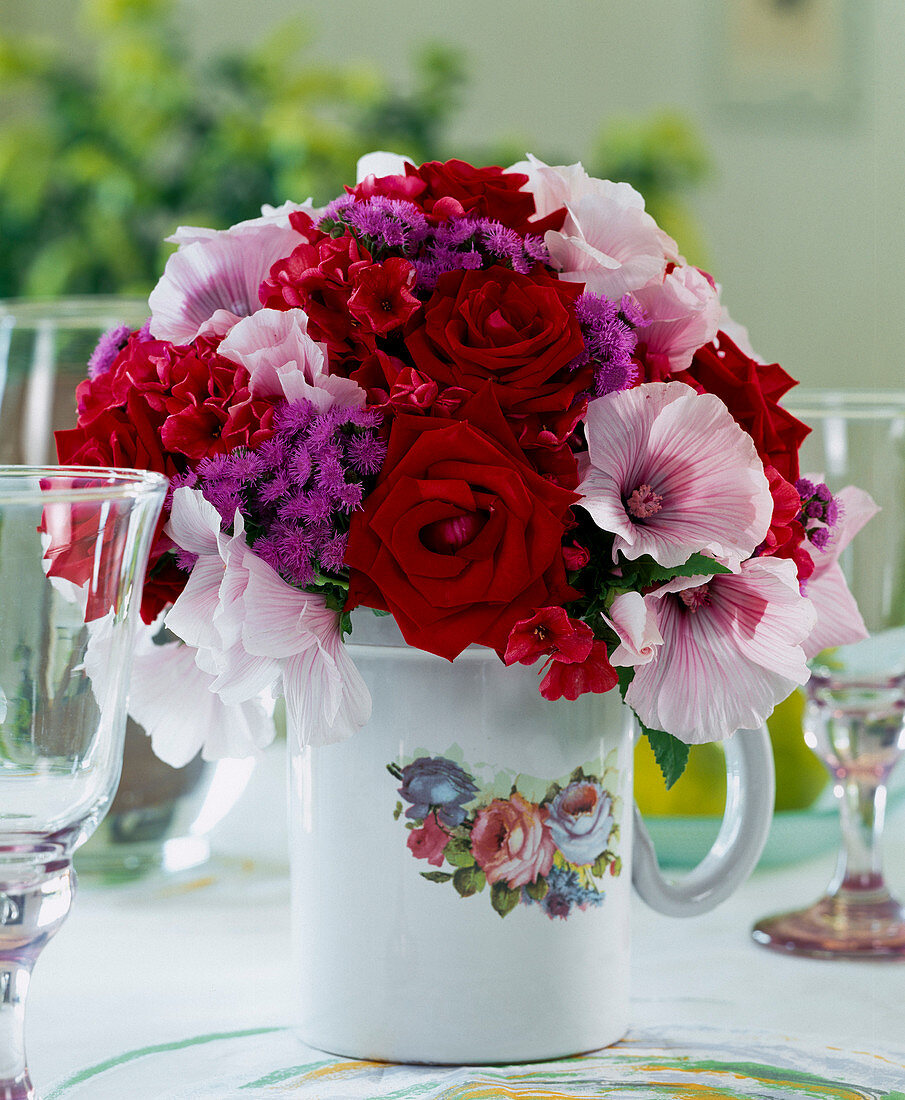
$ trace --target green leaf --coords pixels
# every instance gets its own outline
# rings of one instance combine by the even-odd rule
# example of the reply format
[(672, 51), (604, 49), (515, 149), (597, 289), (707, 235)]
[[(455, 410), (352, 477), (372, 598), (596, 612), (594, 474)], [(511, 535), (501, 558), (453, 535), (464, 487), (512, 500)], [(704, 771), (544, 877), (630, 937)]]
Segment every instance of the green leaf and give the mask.
[(473, 895), (478, 892), (478, 875), (484, 878), (483, 872), (480, 871), (473, 865), (469, 867), (459, 867), (452, 876), (453, 885), (461, 897), (468, 897)]
[(538, 901), (542, 900), (546, 895), (549, 889), (549, 884), (546, 878), (540, 877), (535, 882), (527, 884), (525, 888), (526, 892), (533, 900)]
[(394, 763), (386, 764), (387, 771), (396, 779), (401, 781), (403, 778), (402, 771), (398, 764)]
[(453, 874), (440, 871), (433, 871), (429, 872), (421, 872), (421, 876), (429, 881), (437, 883), (442, 883), (447, 882), (454, 878)]
[(686, 766), (689, 753), (689, 746), (672, 735), (663, 731), (649, 729), (641, 724), (642, 731), (648, 738), (657, 763), (664, 777), (667, 789), (670, 789), (682, 774)]
[(494, 910), (499, 914), (501, 918), (506, 916), (518, 905), (521, 891), (509, 889), (503, 882), (496, 882), (491, 889), (491, 903)]
[(597, 877), (602, 877), (605, 873), (608, 865), (614, 858), (613, 854), (608, 851), (603, 851), (594, 862), (591, 869), (593, 875)]
[(393, 814), (394, 820), (398, 820), (403, 810), (403, 805), (401, 801), (397, 801)]
[(467, 868), (475, 865), (475, 861), (474, 856), (467, 841), (453, 837), (447, 844), (444, 853), (446, 860), (452, 865), (459, 868)]

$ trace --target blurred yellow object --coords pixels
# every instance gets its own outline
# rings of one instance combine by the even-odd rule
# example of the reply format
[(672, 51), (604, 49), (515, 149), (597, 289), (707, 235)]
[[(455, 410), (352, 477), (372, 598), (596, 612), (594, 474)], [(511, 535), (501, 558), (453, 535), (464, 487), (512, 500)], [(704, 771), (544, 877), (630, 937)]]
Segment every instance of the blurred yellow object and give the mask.
[[(680, 778), (668, 791), (646, 738), (641, 737), (635, 751), (635, 798), (642, 813), (653, 816), (722, 816), (725, 804), (726, 784), (724, 754), (719, 743), (691, 746), (687, 768)], [(812, 805), (830, 778), (824, 766), (805, 744), (802, 729), (805, 700), (803, 692), (796, 691), (776, 707), (767, 724), (773, 748), (776, 770), (776, 810), (800, 810)]]
[(783, 702), (776, 707), (767, 724), (772, 743), (776, 774), (776, 794), (775, 807), (776, 811), (803, 809), (813, 804), (830, 779), (829, 771), (805, 743), (802, 730), (805, 707), (805, 693), (797, 689)]

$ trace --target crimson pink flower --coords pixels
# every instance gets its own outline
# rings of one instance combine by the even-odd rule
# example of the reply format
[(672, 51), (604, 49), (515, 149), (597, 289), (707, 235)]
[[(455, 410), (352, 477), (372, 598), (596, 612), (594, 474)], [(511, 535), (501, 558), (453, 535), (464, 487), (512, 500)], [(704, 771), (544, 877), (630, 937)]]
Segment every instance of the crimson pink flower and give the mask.
[(540, 685), (541, 696), (549, 700), (555, 700), (564, 697), (572, 701), (586, 693), (604, 693), (613, 689), (618, 683), (618, 675), (610, 662), (605, 642), (595, 639), (587, 656), (581, 661), (569, 662), (554, 654), (547, 666), (547, 673)]
[(420, 301), (410, 292), (416, 277), (415, 267), (408, 261), (398, 257), (393, 257), (361, 270), (356, 279), (356, 287), (349, 299), (348, 306), (350, 311), (359, 322), (373, 333), (383, 336), (400, 327), (420, 308)]
[(438, 867), (442, 865), (444, 858), (444, 850), (450, 838), (438, 823), (434, 813), (430, 813), (424, 821), (421, 827), (410, 830), (406, 844), (416, 858), (425, 859), (431, 864)]
[(590, 653), (593, 634), (587, 623), (570, 619), (563, 607), (546, 607), (540, 609), (530, 618), (517, 622), (510, 633), (504, 659), (507, 666), (517, 662), (530, 665), (541, 655), (555, 655), (557, 659), (568, 662), (583, 661)]
[(471, 834), (471, 846), (476, 861), (490, 883), (503, 882), (511, 889), (517, 889), (547, 874), (551, 869), (556, 848), (547, 822), (548, 808), (529, 803), (519, 792), (514, 792), (509, 799), (496, 799), (478, 812)]

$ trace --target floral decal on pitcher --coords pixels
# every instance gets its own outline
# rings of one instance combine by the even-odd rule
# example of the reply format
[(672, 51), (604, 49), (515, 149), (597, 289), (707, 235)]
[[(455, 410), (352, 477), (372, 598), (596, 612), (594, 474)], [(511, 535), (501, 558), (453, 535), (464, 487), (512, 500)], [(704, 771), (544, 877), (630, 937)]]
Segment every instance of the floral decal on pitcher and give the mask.
[(575, 908), (583, 910), (604, 903), (603, 879), (621, 874), (622, 860), (613, 850), (619, 836), (613, 796), (606, 790), (601, 779), (577, 767), (564, 783), (553, 782), (539, 801), (533, 801), (513, 784), (506, 798), (479, 789), (474, 777), (452, 760), (442, 756), (420, 756), (407, 764), (390, 763), (386, 768), (401, 784), (394, 816), (407, 818), (408, 845), (414, 857), (441, 869), (448, 864), (453, 870), (422, 871), (423, 878), (435, 883), (451, 883), (462, 898), (482, 892), (489, 883), (491, 907), (503, 918), (519, 904), (538, 904), (550, 918), (566, 919)]

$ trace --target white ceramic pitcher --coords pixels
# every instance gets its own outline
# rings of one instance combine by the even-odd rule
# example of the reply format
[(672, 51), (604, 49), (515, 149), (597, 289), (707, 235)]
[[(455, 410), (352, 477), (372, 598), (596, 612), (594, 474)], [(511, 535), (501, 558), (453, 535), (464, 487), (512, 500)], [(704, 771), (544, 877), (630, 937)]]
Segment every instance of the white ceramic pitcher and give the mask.
[(742, 731), (727, 742), (728, 795), (725, 820), (713, 849), (701, 865), (676, 884), (666, 882), (632, 799), (633, 718), (615, 692), (550, 703), (539, 695), (537, 668), (504, 667), (492, 650), (470, 647), (452, 663), (405, 645), (391, 618), (358, 617), (349, 650), (373, 694), (371, 723), (348, 742), (291, 752), (290, 834), (295, 962), (301, 1036), (307, 1043), (332, 1053), (373, 1060), (478, 1064), (558, 1058), (612, 1044), (629, 1026), (629, 906), (631, 881), (647, 904), (669, 916), (700, 914), (726, 898), (753, 870), (769, 830), (775, 790), (767, 731)]

